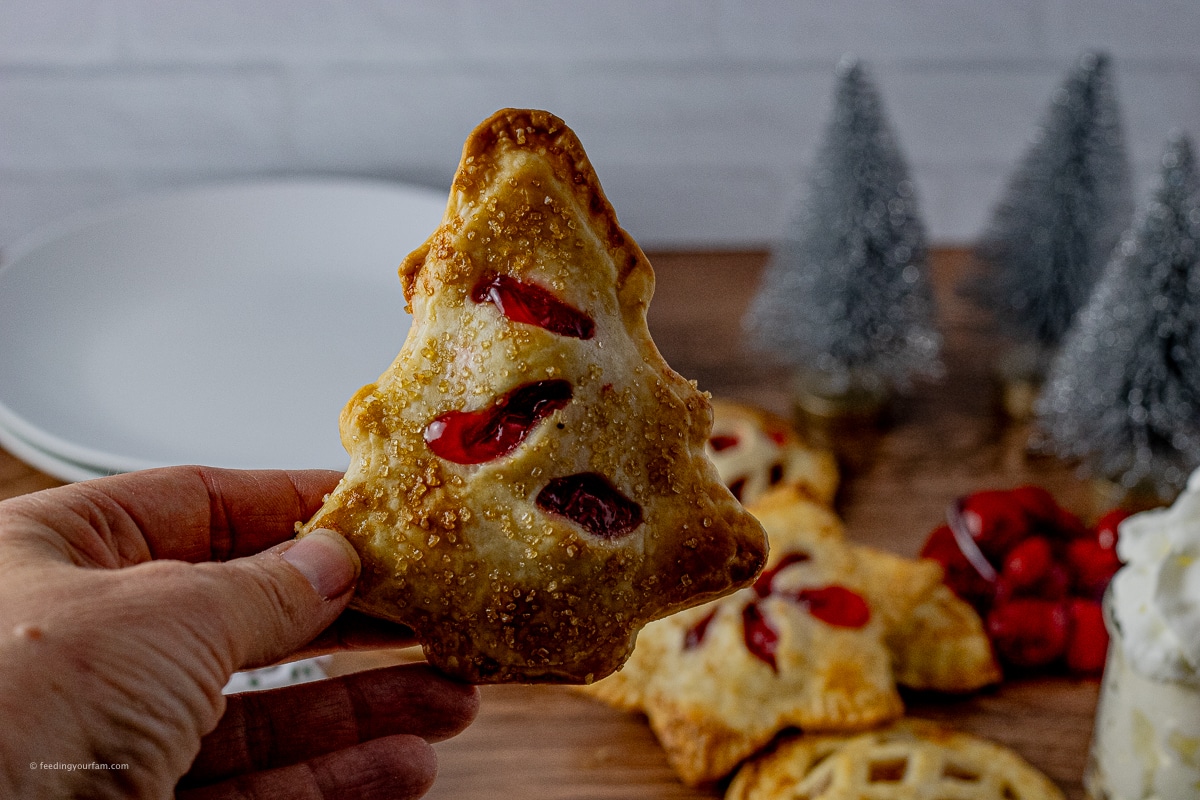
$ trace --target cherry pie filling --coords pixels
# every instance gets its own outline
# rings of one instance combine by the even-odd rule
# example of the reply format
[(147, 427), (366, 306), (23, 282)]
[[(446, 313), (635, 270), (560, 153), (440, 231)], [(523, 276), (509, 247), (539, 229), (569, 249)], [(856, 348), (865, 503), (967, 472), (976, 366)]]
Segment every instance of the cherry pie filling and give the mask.
[(599, 473), (585, 472), (553, 479), (540, 491), (536, 499), (536, 505), (544, 511), (564, 517), (576, 523), (593, 535), (604, 538), (615, 538), (628, 534), (642, 523), (642, 510), (640, 505), (627, 497)]
[(750, 603), (742, 611), (744, 642), (749, 652), (753, 655), (769, 665), (772, 669), (777, 671), (776, 656), (778, 644), (778, 633), (770, 624), (763, 614), (757, 603)]
[(594, 322), (588, 315), (564, 302), (545, 289), (533, 283), (526, 283), (508, 275), (484, 274), (471, 292), (472, 301), (480, 304), (490, 302), (507, 318), (515, 322), (534, 325), (563, 336), (585, 340), (592, 338), (595, 328)]
[(440, 457), (458, 464), (479, 464), (501, 457), (513, 451), (542, 419), (567, 405), (573, 394), (571, 385), (567, 380), (555, 379), (524, 384), (503, 395), (492, 406), (475, 411), (450, 411), (435, 418), (425, 429), (424, 438), (431, 451)]
[[(560, 379), (531, 382), (509, 391), (489, 407), (476, 411), (450, 411), (435, 418), (425, 429), (424, 438), (431, 451), (443, 459), (461, 464), (479, 464), (504, 456), (516, 449), (540, 421), (569, 403), (574, 392), (569, 381)], [(643, 509), (600, 474), (587, 472), (552, 479), (537, 495), (536, 504), (543, 511), (565, 517), (597, 537), (614, 538), (630, 533), (643, 522)], [(539, 326), (556, 334), (586, 340), (594, 336), (595, 324), (588, 315), (570, 306), (540, 286), (507, 275), (485, 274), (470, 293), (474, 303), (490, 302), (511, 321)]]
[(737, 437), (732, 435), (719, 434), (710, 436), (709, 443), (714, 452), (720, 452), (738, 445), (739, 441)]
[(831, 585), (826, 587), (802, 589), (791, 596), (814, 617), (832, 626), (848, 628), (861, 628), (870, 621), (870, 609), (862, 596), (845, 587), (838, 585)]
[(773, 592), (773, 581), (779, 572), (795, 564), (811, 560), (809, 554), (798, 551), (784, 554), (776, 565), (763, 571), (753, 585), (754, 590), (759, 597), (765, 597)]
[[(780, 635), (764, 614), (759, 601), (775, 594), (800, 605), (811, 615), (831, 626), (857, 629), (865, 626), (870, 621), (870, 608), (862, 596), (844, 586), (836, 585), (806, 588), (791, 592), (779, 592), (773, 587), (774, 580), (781, 571), (796, 564), (810, 560), (811, 556), (803, 552), (786, 553), (775, 566), (763, 572), (752, 587), (758, 599), (747, 604), (742, 610), (743, 640), (749, 653), (777, 671), (776, 657)], [(713, 611), (701, 619), (685, 632), (683, 646), (686, 651), (702, 645), (709, 626), (717, 614)]]
[(685, 632), (684, 643), (684, 649), (689, 650), (699, 646), (703, 641), (709, 626), (715, 617), (716, 611), (714, 610), (701, 619)]

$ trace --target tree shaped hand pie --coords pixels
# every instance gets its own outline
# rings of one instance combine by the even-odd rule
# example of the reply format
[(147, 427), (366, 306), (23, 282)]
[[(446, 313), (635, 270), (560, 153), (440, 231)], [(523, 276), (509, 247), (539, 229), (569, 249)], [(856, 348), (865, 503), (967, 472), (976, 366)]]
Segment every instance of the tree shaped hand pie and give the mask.
[(342, 439), (352, 461), (342, 481), (300, 535), (322, 526), (344, 534), (361, 554), (363, 570), (352, 607), (412, 627), (431, 664), (469, 682), (590, 682), (613, 672), (629, 656), (638, 630), (650, 621), (751, 583), (765, 560), (765, 533), (725, 488), (704, 451), (713, 416), (707, 398), (667, 366), (650, 337), (645, 318), (655, 279), (639, 246), (620, 228), (580, 142), (561, 120), (546, 112), (508, 109), (484, 121), (467, 139), (442, 224), (399, 268), (414, 325), (393, 365), (351, 399), (339, 418)]

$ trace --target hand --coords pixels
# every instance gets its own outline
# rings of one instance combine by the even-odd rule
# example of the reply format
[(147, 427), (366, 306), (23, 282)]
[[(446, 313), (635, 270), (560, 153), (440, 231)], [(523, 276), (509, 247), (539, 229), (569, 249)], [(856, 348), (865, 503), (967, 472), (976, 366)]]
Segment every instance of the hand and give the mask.
[(348, 541), (329, 531), (293, 541), (294, 523), (310, 517), (339, 478), (332, 472), (235, 471), (182, 467), (134, 473), (53, 489), (0, 502), (0, 720), (0, 797), (169, 797), (178, 788), (180, 798), (416, 798), (428, 789), (436, 769), (430, 742), (452, 736), (469, 724), (478, 706), (476, 690), (439, 676), (424, 665), (401, 666), (260, 693), (226, 697), (220, 692), (234, 671), (342, 647), (404, 644), (397, 628), (343, 613), (358, 575), (359, 561)]

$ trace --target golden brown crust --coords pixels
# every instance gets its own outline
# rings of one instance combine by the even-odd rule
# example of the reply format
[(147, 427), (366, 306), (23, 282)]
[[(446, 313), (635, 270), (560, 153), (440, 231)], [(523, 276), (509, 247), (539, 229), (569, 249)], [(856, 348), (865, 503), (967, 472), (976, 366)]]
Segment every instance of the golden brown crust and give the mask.
[[(653, 291), (653, 270), (636, 243), (621, 230), (579, 142), (562, 121), (545, 112), (509, 109), (483, 122), (467, 140), (442, 224), (399, 270), (414, 323), (396, 361), (376, 382), (361, 389), (343, 411), (339, 426), (352, 463), (341, 483), (300, 535), (321, 526), (340, 531), (358, 548), (364, 565), (353, 607), (413, 627), (433, 665), (470, 682), (588, 682), (609, 674), (626, 659), (638, 629), (653, 619), (747, 585), (760, 568), (767, 548), (761, 527), (732, 498), (703, 452), (712, 419), (707, 398), (667, 366), (650, 338), (644, 317)], [(431, 422), (451, 412), (485, 412), (510, 392), (538, 381), (565, 381), (571, 385), (570, 401), (538, 420), (515, 449), (480, 463), (457, 463), (432, 452), (425, 437)], [(536, 502), (553, 478), (596, 473), (639, 507), (643, 520), (630, 533), (598, 535)], [(594, 320), (594, 335), (574, 338), (505, 317), (497, 305), (472, 296), (483, 276), (502, 275), (540, 288)]]
[[(999, 673), (977, 615), (945, 596), (940, 565), (928, 560), (915, 560), (846, 542), (842, 524), (831, 509), (810, 499), (803, 488), (789, 486), (768, 493), (749, 509), (767, 529), (771, 550), (765, 575), (773, 579), (650, 625), (640, 635), (634, 654), (619, 673), (584, 689), (593, 696), (622, 709), (644, 711), (674, 770), (685, 783), (702, 786), (719, 780), (789, 727), (811, 732), (858, 731), (896, 719), (904, 710), (895, 684), (906, 681), (920, 688), (959, 691), (984, 685)], [(841, 586), (864, 598), (871, 614), (865, 625), (845, 627), (819, 620), (795, 599), (804, 588)], [(778, 633), (773, 666), (750, 652), (745, 609), (754, 605)]]
[[(865, 585), (875, 577), (862, 570), (858, 553), (845, 542), (841, 523), (829, 508), (807, 498), (795, 489), (769, 495), (754, 509), (772, 541), (768, 572), (790, 555), (804, 553), (808, 559), (779, 571), (769, 592), (749, 589), (649, 625), (639, 638), (638, 647), (622, 672), (585, 690), (621, 708), (641, 707), (680, 779), (690, 785), (705, 785), (721, 779), (787, 727), (826, 732), (860, 730), (899, 717), (903, 708), (891, 674), (891, 657), (884, 643), (888, 615), (878, 612), (878, 594)], [(790, 596), (798, 589), (842, 585), (864, 597), (871, 606), (871, 617), (862, 627), (845, 627), (821, 622)], [(773, 666), (749, 650), (745, 633), (745, 608), (754, 604), (779, 634)], [(689, 633), (704, 623), (703, 636), (689, 644)], [(914, 578), (898, 566), (898, 579)], [(935, 582), (940, 574), (935, 570), (930, 577)]]
[(1050, 779), (1010, 749), (990, 741), (923, 720), (907, 719), (884, 728), (853, 736), (799, 736), (782, 740), (769, 752), (743, 766), (729, 786), (724, 800), (902, 800), (919, 800), (951, 797), (966, 800), (1062, 800), (1063, 794)]
[[(479, 125), (465, 142), (459, 166), (452, 183), (447, 212), (448, 219), (472, 199), (488, 192), (489, 186), (495, 183), (503, 159), (500, 154), (521, 151), (535, 154), (558, 179), (559, 189), (568, 189), (574, 201), (574, 209), (603, 244), (616, 268), (618, 292), (623, 298), (622, 306), (644, 313), (653, 292), (654, 277), (652, 268), (638, 245), (622, 229), (579, 140), (561, 119), (546, 111), (521, 109), (503, 109)], [(411, 304), (416, 283), (435, 237), (405, 259), (399, 269), (406, 298)], [(520, 216), (505, 218), (500, 236), (519, 241), (529, 210), (540, 211), (535, 196)], [(557, 239), (561, 232), (550, 226), (547, 230)], [(569, 226), (573, 220), (564, 216), (563, 223)], [(636, 278), (626, 292), (631, 276)]]
[(896, 679), (899, 684), (914, 689), (947, 692), (970, 692), (1001, 681), (1002, 674), (981, 619), (971, 606), (959, 598), (946, 585), (941, 585), (912, 611), (888, 636), (888, 644), (893, 653)]

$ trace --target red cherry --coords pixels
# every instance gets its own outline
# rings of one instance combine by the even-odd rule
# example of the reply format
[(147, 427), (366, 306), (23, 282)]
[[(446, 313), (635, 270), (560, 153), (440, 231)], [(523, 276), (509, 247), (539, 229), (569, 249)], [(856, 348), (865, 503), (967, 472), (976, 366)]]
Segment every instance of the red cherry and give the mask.
[(1114, 550), (1103, 547), (1097, 539), (1081, 539), (1070, 542), (1067, 549), (1067, 557), (1073, 573), (1073, 589), (1079, 596), (1096, 600), (1100, 599), (1116, 571), (1121, 567), (1121, 563)]
[(1012, 580), (1004, 575), (1000, 575), (995, 584), (994, 594), (991, 600), (990, 607), (997, 607), (1005, 604), (1021, 596), (1021, 592)]
[(640, 505), (626, 497), (604, 477), (596, 473), (580, 473), (551, 480), (537, 495), (536, 503), (542, 510), (560, 515), (576, 523), (594, 535), (607, 538), (613, 538), (630, 533), (642, 523), (642, 510)]
[(1072, 584), (1072, 570), (1064, 564), (1056, 561), (1051, 565), (1044, 578), (1033, 589), (1036, 596), (1046, 600), (1061, 600), (1069, 595)]
[(1095, 538), (1103, 549), (1114, 551), (1118, 540), (1118, 527), (1122, 521), (1132, 515), (1132, 512), (1121, 508), (1116, 508), (1107, 512), (1098, 519), (1095, 526)]
[(1088, 600), (1075, 599), (1069, 602), (1071, 630), (1066, 650), (1066, 660), (1068, 668), (1075, 673), (1096, 674), (1103, 670), (1108, 649), (1109, 637), (1104, 621), (1100, 603)]
[(518, 387), (505, 394), (488, 407), (475, 411), (450, 411), (439, 416), (429, 423), (424, 432), (424, 438), (430, 450), (439, 457), (460, 464), (479, 464), (506, 455), (518, 446), (539, 421), (567, 405), (573, 395), (570, 382), (561, 379), (532, 382)]
[(993, 607), (1002, 605), (1019, 598), (1026, 598), (1046, 600), (1061, 600), (1068, 596), (1072, 581), (1071, 571), (1062, 563), (1055, 561), (1050, 563), (1041, 578), (1031, 583), (1024, 583), (1018, 580), (1014, 580), (1012, 576), (1002, 573), (997, 579), (992, 603)]
[(751, 603), (743, 609), (743, 631), (745, 645), (751, 654), (768, 664), (772, 669), (777, 671), (776, 658), (776, 653), (778, 645), (778, 634), (771, 626), (760, 610), (757, 603)]
[(862, 596), (843, 586), (833, 585), (824, 587), (799, 590), (795, 596), (796, 600), (803, 605), (812, 616), (832, 626), (851, 628), (861, 628), (870, 621), (870, 608)]
[(960, 500), (959, 512), (964, 525), (987, 559), (993, 563), (999, 563), (1008, 551), (1029, 534), (1030, 526), (1026, 508), (1014, 500), (1012, 493), (1008, 491), (991, 490), (973, 493)]
[(999, 656), (1013, 666), (1025, 668), (1048, 666), (1062, 656), (1067, 646), (1069, 626), (1069, 613), (1065, 603), (1038, 599), (1017, 599), (993, 608), (987, 617), (987, 630)]
[(1050, 493), (1042, 487), (1031, 485), (1023, 485), (1009, 491), (1011, 499), (1031, 517), (1037, 520), (1053, 520), (1057, 518), (1060, 508)]
[(559, 335), (586, 340), (593, 336), (595, 326), (593, 320), (585, 313), (567, 304), (539, 285), (521, 281), (508, 275), (484, 274), (471, 292), (472, 300), (477, 303), (492, 302), (506, 318), (513, 321), (541, 327)]
[(1026, 510), (1031, 528), (1040, 529), (1044, 535), (1059, 538), (1074, 538), (1087, 535), (1087, 529), (1076, 515), (1061, 507), (1047, 490), (1041, 487), (1026, 484), (1010, 491), (1014, 501)]
[(993, 583), (985, 579), (963, 554), (950, 528), (946, 525), (941, 525), (930, 533), (920, 553), (921, 557), (930, 558), (939, 562), (944, 570), (944, 581), (956, 594), (982, 613), (990, 604), (994, 589)]
[(1005, 580), (1010, 586), (1010, 591), (1019, 592), (1035, 585), (1045, 578), (1053, 565), (1054, 557), (1049, 541), (1043, 536), (1033, 536), (1024, 540), (1011, 549), (1006, 556), (1000, 578)]

